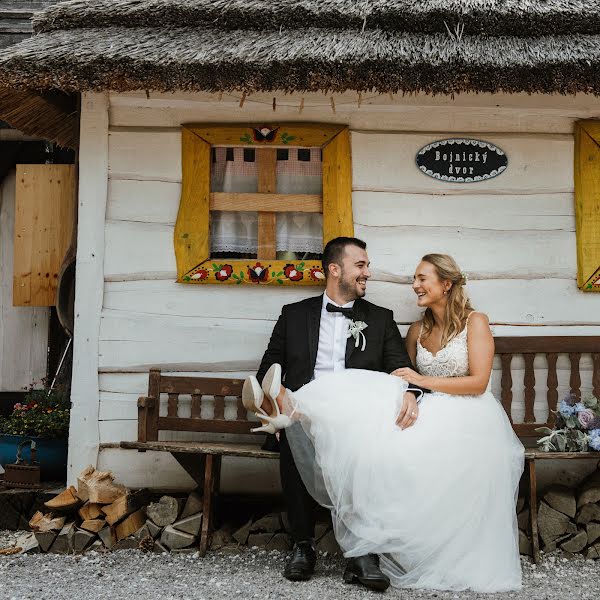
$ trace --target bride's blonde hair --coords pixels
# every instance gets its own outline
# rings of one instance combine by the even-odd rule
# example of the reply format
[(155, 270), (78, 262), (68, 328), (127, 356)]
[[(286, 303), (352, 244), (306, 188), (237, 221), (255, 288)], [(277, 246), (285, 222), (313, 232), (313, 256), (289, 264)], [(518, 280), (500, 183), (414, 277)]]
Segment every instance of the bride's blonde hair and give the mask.
[[(421, 260), (433, 265), (438, 276), (441, 281), (450, 281), (452, 285), (448, 292), (445, 316), (442, 330), (441, 343), (442, 348), (464, 329), (468, 316), (473, 310), (464, 287), (467, 282), (466, 276), (461, 271), (455, 260), (449, 255), (432, 253), (423, 256)], [(422, 323), (422, 336), (426, 338), (431, 332), (434, 326), (434, 318), (431, 309), (427, 308), (423, 314)]]

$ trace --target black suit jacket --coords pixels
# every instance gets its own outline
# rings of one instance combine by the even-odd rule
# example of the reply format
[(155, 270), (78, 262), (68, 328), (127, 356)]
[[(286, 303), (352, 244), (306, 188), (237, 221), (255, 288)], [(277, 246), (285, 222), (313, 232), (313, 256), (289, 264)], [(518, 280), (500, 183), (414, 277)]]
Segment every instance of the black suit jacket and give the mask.
[[(268, 368), (274, 363), (281, 363), (285, 386), (293, 392), (307, 383), (312, 379), (316, 362), (323, 294), (293, 304), (285, 305), (274, 329), (256, 377), (261, 382)], [(354, 320), (363, 320), (368, 326), (362, 331), (366, 338), (366, 346), (364, 350), (355, 347), (355, 340), (352, 336), (348, 338), (346, 349), (346, 367), (390, 373), (400, 367), (414, 368), (408, 355), (401, 335), (394, 321), (392, 311), (373, 304), (363, 299), (356, 299), (354, 306)], [(420, 388), (412, 385), (408, 388), (419, 392)]]

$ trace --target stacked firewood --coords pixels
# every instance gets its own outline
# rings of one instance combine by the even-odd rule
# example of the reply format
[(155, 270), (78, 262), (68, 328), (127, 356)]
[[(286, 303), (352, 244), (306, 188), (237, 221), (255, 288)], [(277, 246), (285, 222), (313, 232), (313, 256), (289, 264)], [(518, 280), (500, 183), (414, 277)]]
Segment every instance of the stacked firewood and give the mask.
[[(568, 554), (582, 553), (586, 559), (600, 559), (600, 470), (596, 470), (575, 488), (558, 485), (553, 485), (546, 490), (538, 506), (538, 528), (542, 551), (551, 552), (558, 549)], [(527, 520), (521, 519), (519, 524), (523, 526)]]
[(33, 533), (21, 545), (29, 551), (64, 553), (79, 553), (89, 550), (141, 549), (160, 552), (191, 547), (197, 542), (202, 521), (202, 498), (194, 491), (185, 500), (163, 495), (158, 502), (150, 503), (150, 490), (131, 491), (114, 481), (114, 477), (110, 471), (97, 471), (91, 466), (82, 472), (77, 481), (77, 488), (72, 486), (44, 504), (48, 512), (37, 512), (32, 518), (29, 525)]

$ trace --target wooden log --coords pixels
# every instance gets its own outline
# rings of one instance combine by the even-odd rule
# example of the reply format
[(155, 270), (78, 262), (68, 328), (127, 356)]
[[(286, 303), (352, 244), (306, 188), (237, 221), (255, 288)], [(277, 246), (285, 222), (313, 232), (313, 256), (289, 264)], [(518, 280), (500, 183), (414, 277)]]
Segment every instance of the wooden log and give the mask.
[(97, 471), (92, 467), (87, 467), (81, 474), (78, 479), (78, 498), (87, 500), (93, 504), (110, 504), (128, 492), (124, 485), (114, 483), (114, 477), (112, 473), (108, 471)]
[(145, 521), (143, 510), (138, 510), (129, 516), (114, 528), (117, 541), (119, 541), (132, 535), (144, 525)]
[(121, 521), (132, 513), (138, 510), (148, 503), (150, 499), (150, 492), (146, 488), (133, 493), (129, 493), (120, 497), (111, 504), (102, 508), (102, 512), (106, 517), (106, 522), (111, 526)]
[(82, 521), (91, 520), (96, 519), (104, 514), (102, 511), (102, 504), (86, 502), (79, 510), (78, 513)]
[(103, 529), (106, 525), (105, 520), (101, 519), (93, 519), (89, 520), (82, 521), (80, 528), (89, 532), (96, 533)]
[(69, 512), (76, 509), (81, 504), (81, 500), (76, 495), (77, 490), (72, 486), (71, 486), (52, 499), (44, 503), (47, 508), (59, 512)]
[(66, 520), (66, 516), (55, 517), (50, 513), (44, 515), (39, 511), (34, 514), (28, 525), (32, 531), (41, 532), (60, 531), (64, 525)]

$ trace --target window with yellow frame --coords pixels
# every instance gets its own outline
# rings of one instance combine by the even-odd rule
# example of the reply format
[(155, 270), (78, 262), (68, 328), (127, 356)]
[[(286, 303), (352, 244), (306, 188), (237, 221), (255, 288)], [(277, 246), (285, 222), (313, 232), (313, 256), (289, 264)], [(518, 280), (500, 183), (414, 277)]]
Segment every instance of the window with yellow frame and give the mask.
[(575, 162), (574, 166), (575, 182), (575, 206), (578, 273), (578, 287), (584, 292), (600, 292), (600, 120), (587, 120), (576, 123), (575, 132)]
[[(182, 191), (174, 235), (174, 244), (177, 264), (178, 282), (193, 284), (321, 285), (325, 282), (321, 260), (278, 260), (276, 250), (276, 231), (277, 215), (286, 212), (322, 213), (323, 231), (323, 244), (338, 236), (353, 236), (351, 155), (349, 130), (346, 126), (312, 123), (279, 123), (266, 125), (183, 125), (182, 130)], [(210, 256), (210, 210), (217, 211), (256, 211), (258, 215), (258, 231), (257, 254), (255, 258), (216, 258)], [(277, 150), (283, 148), (322, 149), (322, 194), (282, 194), (277, 192)], [(212, 154), (214, 147), (242, 147), (255, 149), (257, 192), (211, 192), (211, 176)]]

